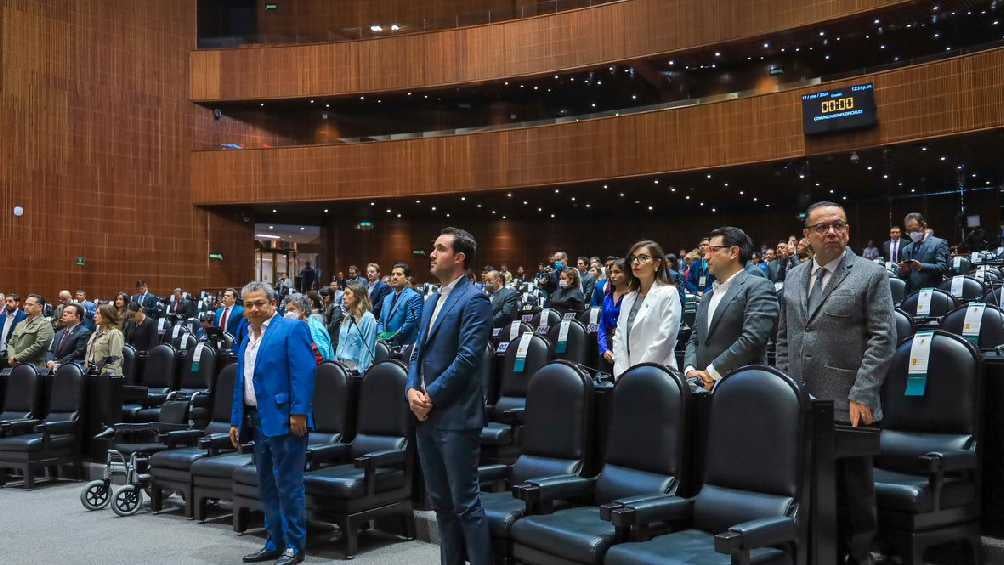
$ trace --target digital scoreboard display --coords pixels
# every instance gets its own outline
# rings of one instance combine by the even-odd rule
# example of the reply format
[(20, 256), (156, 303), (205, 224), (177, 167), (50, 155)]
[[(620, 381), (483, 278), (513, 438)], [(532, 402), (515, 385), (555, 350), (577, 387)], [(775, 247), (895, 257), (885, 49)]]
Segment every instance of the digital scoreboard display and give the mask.
[(868, 128), (877, 124), (877, 118), (874, 97), (874, 83), (867, 83), (829, 91), (806, 94), (802, 96), (803, 104), (804, 130), (806, 136), (855, 129)]

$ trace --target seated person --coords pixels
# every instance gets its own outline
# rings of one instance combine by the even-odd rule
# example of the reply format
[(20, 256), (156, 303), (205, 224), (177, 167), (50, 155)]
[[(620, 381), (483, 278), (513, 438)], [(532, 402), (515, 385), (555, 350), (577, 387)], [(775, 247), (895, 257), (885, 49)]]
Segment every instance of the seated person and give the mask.
[(124, 327), (125, 342), (134, 347), (137, 352), (145, 352), (159, 344), (160, 341), (158, 333), (157, 323), (150, 317), (146, 315), (146, 309), (142, 307), (136, 302), (130, 302), (127, 307), (128, 317)]
[(284, 317), (295, 320), (300, 320), (306, 322), (310, 330), (313, 344), (321, 360), (335, 360), (335, 351), (331, 343), (331, 339), (322, 317), (311, 315), (311, 302), (307, 295), (301, 294), (292, 294), (285, 298), (282, 305), (285, 312)]
[(566, 268), (561, 271), (557, 289), (549, 296), (547, 306), (564, 312), (573, 311), (582, 311), (584, 303), (584, 296), (581, 286), (579, 273), (577, 269), (573, 268)]
[(47, 361), (46, 366), (54, 372), (60, 365), (70, 363), (83, 363), (85, 357), (87, 344), (91, 331), (83, 322), (87, 312), (82, 305), (74, 303), (68, 303), (63, 306), (60, 321), (61, 329), (56, 333), (47, 353)]

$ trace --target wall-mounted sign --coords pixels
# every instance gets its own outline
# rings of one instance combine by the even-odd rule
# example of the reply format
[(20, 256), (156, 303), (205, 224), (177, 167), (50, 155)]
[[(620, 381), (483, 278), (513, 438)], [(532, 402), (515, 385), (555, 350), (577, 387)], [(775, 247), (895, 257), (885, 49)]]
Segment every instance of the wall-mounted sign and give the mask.
[(218, 252), (213, 252), (209, 254), (209, 260), (212, 261), (218, 262), (222, 262), (224, 257), (222, 253)]
[(872, 127), (878, 123), (874, 98), (874, 83), (868, 83), (827, 91), (803, 95), (804, 134), (809, 135), (823, 134), (833, 132)]
[(75, 265), (80, 267), (84, 267), (86, 264), (86, 258), (83, 256), (78, 256), (75, 261)]

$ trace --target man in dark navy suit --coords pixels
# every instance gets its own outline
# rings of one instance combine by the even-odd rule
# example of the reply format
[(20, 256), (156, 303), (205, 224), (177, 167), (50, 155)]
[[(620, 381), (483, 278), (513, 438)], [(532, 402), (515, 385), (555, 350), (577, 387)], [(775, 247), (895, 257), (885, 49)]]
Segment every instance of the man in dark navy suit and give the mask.
[(303, 561), (306, 538), (306, 516), (303, 474), (306, 458), (307, 430), (313, 426), (312, 405), (316, 366), (310, 331), (307, 324), (277, 315), (275, 291), (266, 282), (251, 282), (241, 292), (249, 329), (237, 352), (237, 375), (233, 395), (230, 440), (238, 448), (241, 430), (254, 436), (254, 459), (259, 479), (259, 490), (264, 511), (268, 540), (262, 549), (243, 558), (245, 564), (276, 560), (277, 565), (289, 565)]
[(426, 301), (415, 348), (410, 361), (406, 393), (410, 408), (419, 422), (416, 432), (419, 455), (441, 535), (441, 559), (443, 565), (464, 565), (465, 559), (473, 565), (491, 564), (491, 538), (480, 499), (477, 470), (479, 455), (479, 436), (484, 420), (483, 394), (479, 368), (491, 331), (491, 305), (487, 296), (471, 283), (466, 274), (476, 255), (476, 242), (471, 234), (462, 229), (445, 228), (436, 240), (431, 255), (431, 272), (441, 283), (441, 289)]

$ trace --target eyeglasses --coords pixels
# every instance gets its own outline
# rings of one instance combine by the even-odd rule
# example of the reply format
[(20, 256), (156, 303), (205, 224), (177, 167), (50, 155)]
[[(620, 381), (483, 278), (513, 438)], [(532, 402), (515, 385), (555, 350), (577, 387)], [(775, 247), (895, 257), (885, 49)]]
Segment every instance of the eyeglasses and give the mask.
[(721, 249), (729, 249), (733, 246), (727, 245), (710, 245), (709, 244), (708, 249), (713, 252), (716, 252)]
[(831, 223), (818, 223), (806, 227), (807, 230), (812, 230), (819, 235), (825, 235), (832, 228), (837, 233), (841, 233), (847, 229), (848, 223), (839, 220)]
[(271, 302), (264, 300), (260, 300), (258, 301), (245, 301), (244, 306), (247, 309), (252, 309), (256, 307), (260, 309), (263, 308)]
[(653, 257), (646, 255), (642, 254), (644, 255), (639, 255), (630, 257), (629, 259), (632, 264), (644, 264), (650, 262)]

